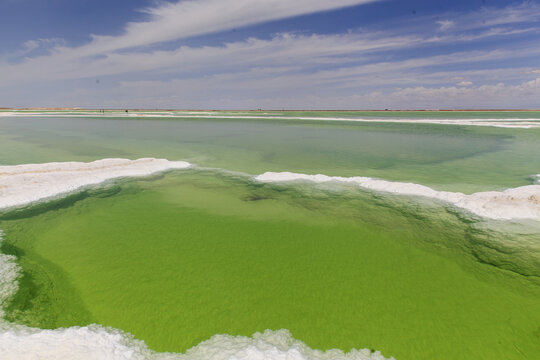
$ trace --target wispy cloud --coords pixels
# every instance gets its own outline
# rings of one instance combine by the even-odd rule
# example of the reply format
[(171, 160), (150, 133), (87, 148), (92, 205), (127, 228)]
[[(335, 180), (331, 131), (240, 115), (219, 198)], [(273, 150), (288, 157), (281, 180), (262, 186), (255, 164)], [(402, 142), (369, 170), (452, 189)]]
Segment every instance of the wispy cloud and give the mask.
[[(452, 35), (427, 38), (415, 35), (404, 36), (379, 32), (377, 33), (350, 33), (334, 35), (320, 35), (314, 34), (309, 36), (284, 33), (267, 40), (252, 38), (219, 46), (190, 47), (182, 46), (176, 49), (166, 51), (162, 50), (112, 53), (102, 53), (91, 56), (75, 56), (80, 52), (80, 48), (72, 48), (70, 52), (55, 50), (49, 55), (26, 59), (23, 63), (0, 66), (0, 75), (4, 85), (26, 82), (48, 81), (151, 72), (155, 74), (167, 72), (174, 73), (173, 77), (181, 77), (187, 74), (191, 77), (205, 74), (235, 72), (264, 67), (280, 69), (284, 67), (298, 72), (300, 77), (313, 77), (312, 73), (332, 75), (335, 81), (348, 81), (354, 77), (376, 74), (386, 77), (396, 76), (396, 84), (400, 77), (397, 71), (423, 67), (483, 62), (515, 58), (540, 54), (540, 50), (535, 43), (521, 46), (518, 52), (516, 49), (456, 52), (448, 54), (425, 57), (416, 57), (403, 60), (385, 61), (386, 52), (451, 42), (470, 41), (468, 37), (464, 37)], [(331, 70), (323, 69), (331, 65)]]
[(438, 28), (442, 31), (445, 31), (451, 28), (455, 25), (454, 21), (448, 20), (440, 20), (436, 23), (439, 24), (440, 28)]
[(469, 22), (471, 27), (488, 27), (521, 23), (534, 23), (540, 21), (540, 4), (532, 1), (524, 1), (520, 4), (511, 4), (504, 8), (484, 7), (477, 14), (472, 13), (462, 17), (462, 24)]
[(174, 3), (165, 2), (156, 7), (149, 8), (142, 10), (150, 16), (149, 21), (139, 22), (132, 22), (127, 24), (122, 35), (118, 36), (92, 36), (92, 41), (87, 45), (79, 49), (79, 53), (88, 55), (147, 45), (205, 34), (257, 24), (264, 22), (303, 15), (373, 2), (378, 0), (335, 0), (331, 1), (323, 0), (238, 0), (187, 0)]
[(234, 70), (238, 67), (263, 67), (267, 66), (278, 67), (283, 66), (306, 70), (314, 66), (328, 64), (340, 65), (348, 61), (361, 62), (363, 58), (373, 52), (407, 47), (424, 42), (422, 38), (411, 36), (387, 36), (380, 34), (368, 34), (313, 35), (307, 36), (284, 33), (267, 40), (253, 38), (220, 46), (192, 47), (183, 47), (168, 51), (157, 50), (150, 52), (112, 53), (97, 57), (82, 57), (66, 56), (66, 52), (56, 52), (49, 55), (27, 60), (21, 64), (0, 66), (0, 74), (4, 84), (31, 81), (62, 79), (114, 75), (144, 71), (174, 71), (178, 74), (227, 71)]
[(224, 108), (251, 109), (255, 108), (278, 109), (328, 109), (332, 108), (349, 109), (401, 108), (406, 109), (435, 108), (506, 108), (533, 107), (540, 95), (540, 78), (511, 85), (500, 83), (490, 85), (448, 86), (433, 87), (419, 86), (382, 91), (339, 93), (330, 91), (321, 93), (295, 91), (295, 97), (286, 92), (246, 92), (244, 77), (233, 77), (238, 82), (231, 82), (231, 75), (216, 75), (197, 79), (184, 79), (165, 82), (159, 81), (129, 81), (120, 83), (117, 87), (104, 90), (81, 89), (63, 94), (70, 106), (84, 106), (125, 107), (200, 108)]
[[(337, 34), (277, 34), (267, 39), (249, 38), (219, 45), (194, 47), (182, 46), (166, 50), (155, 44), (290, 17), (367, 3), (371, 0), (336, 0), (331, 2), (322, 0), (191, 0), (174, 3), (162, 3), (143, 10), (149, 16), (146, 21), (126, 24), (122, 33), (115, 36), (93, 36), (89, 43), (76, 47), (68, 47), (57, 39), (47, 40), (40, 39), (24, 42), (19, 54), (23, 59), (16, 64), (0, 61), (0, 87), (22, 87), (26, 84), (61, 83), (83, 79), (110, 78), (109, 88), (83, 88), (55, 94), (58, 98), (71, 101), (70, 105), (89, 105), (77, 102), (76, 97), (82, 102), (92, 99), (101, 104), (115, 100), (118, 105), (128, 102), (134, 106), (164, 106), (173, 107), (178, 95), (192, 107), (203, 102), (203, 97), (211, 98), (215, 108), (226, 101), (218, 91), (274, 105), (288, 97), (306, 102), (300, 107), (310, 107), (315, 93), (336, 101), (334, 108), (347, 103), (344, 99), (358, 100), (357, 96), (365, 96), (375, 105), (377, 93), (409, 104), (406, 95), (415, 93), (432, 99), (457, 94), (475, 94), (483, 89), (499, 96), (502, 92), (515, 91), (518, 82), (525, 84), (538, 73), (537, 66), (511, 65), (521, 59), (540, 56), (540, 44), (536, 38), (529, 38), (515, 45), (485, 47), (481, 50), (471, 50), (470, 46), (461, 50), (456, 45), (538, 33), (538, 29), (531, 23), (540, 18), (540, 4), (524, 3), (503, 8), (487, 8), (464, 14), (444, 14), (436, 21), (440, 31), (435, 36), (425, 32), (403, 33), (400, 28), (390, 27), (384, 31), (370, 31), (363, 29)], [(515, 85), (503, 85), (500, 93), (492, 89), (496, 82), (508, 82)], [(435, 18), (425, 25), (432, 28)], [(229, 98), (231, 108), (236, 100)], [(321, 100), (318, 105), (329, 103)]]
[(540, 21), (540, 4), (530, 1), (523, 1), (525, 2), (511, 4), (503, 8), (485, 6), (478, 10), (465, 13), (453, 13), (445, 14), (445, 20), (436, 21), (441, 30), (465, 31), (499, 27), (504, 26), (509, 26), (519, 24), (534, 24)]
[(386, 101), (394, 105), (408, 103), (413, 107), (420, 108), (426, 108), (436, 104), (440, 107), (453, 108), (502, 108), (525, 107), (531, 106), (540, 95), (540, 78), (539, 78), (514, 85), (507, 85), (503, 83), (468, 87), (443, 87), (435, 88), (421, 87), (406, 88), (387, 94)]

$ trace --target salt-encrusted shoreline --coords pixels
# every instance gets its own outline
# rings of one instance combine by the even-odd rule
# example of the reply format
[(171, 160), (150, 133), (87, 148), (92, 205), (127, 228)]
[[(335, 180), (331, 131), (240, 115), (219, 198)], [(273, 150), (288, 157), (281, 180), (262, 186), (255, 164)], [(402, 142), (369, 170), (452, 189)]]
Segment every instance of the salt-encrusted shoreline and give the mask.
[(171, 161), (164, 159), (142, 158), (137, 160), (119, 159), (103, 159), (88, 163), (76, 162), (58, 162), (39, 164), (30, 164), (7, 166), (0, 166), (0, 210), (18, 207), (77, 191), (87, 186), (99, 184), (112, 179), (123, 177), (134, 177), (147, 176), (155, 173), (173, 169), (185, 169), (191, 167), (190, 163), (182, 161)]
[(343, 360), (391, 360), (395, 358), (385, 358), (379, 351), (373, 352), (367, 349), (353, 349), (346, 353), (337, 349), (322, 351), (312, 349), (300, 341), (293, 338), (289, 331), (283, 329), (276, 331), (267, 330), (262, 333), (256, 333), (251, 337), (223, 335), (216, 335), (188, 350), (185, 354), (175, 353), (158, 353), (149, 349), (144, 342), (134, 339), (129, 335), (119, 330), (93, 325), (85, 327), (73, 327), (64, 329), (44, 330), (14, 325), (6, 328), (6, 324), (0, 323), (0, 354), (4, 360), (29, 360), (38, 359), (73, 360), (227, 360), (235, 359), (240, 360)]
[[(102, 183), (115, 178), (147, 176), (159, 172), (174, 169), (185, 169), (191, 167), (190, 163), (183, 161), (170, 161), (165, 159), (144, 158), (136, 160), (118, 159), (103, 159), (88, 163), (76, 162), (60, 162), (6, 166), (0, 166), (0, 210), (10, 209), (27, 205), (77, 191), (85, 187)], [(482, 217), (501, 220), (520, 219), (531, 219), (540, 220), (540, 185), (530, 185), (499, 191), (478, 192), (468, 195), (458, 192), (438, 191), (423, 185), (412, 183), (395, 182), (365, 177), (351, 177), (329, 176), (320, 174), (312, 175), (288, 172), (268, 172), (254, 177), (256, 181), (267, 182), (308, 181), (318, 183), (329, 182), (352, 183), (366, 189), (404, 195), (423, 196), (447, 202)]]
[(499, 191), (478, 192), (468, 195), (458, 192), (438, 191), (423, 185), (412, 183), (394, 182), (366, 177), (349, 177), (329, 176), (320, 174), (312, 175), (288, 172), (267, 172), (255, 177), (255, 181), (266, 182), (277, 182), (306, 181), (318, 183), (331, 182), (352, 183), (366, 189), (396, 194), (428, 197), (450, 203), (455, 206), (466, 210), (481, 217), (500, 220), (523, 219), (529, 219), (540, 220), (540, 185), (530, 185)]

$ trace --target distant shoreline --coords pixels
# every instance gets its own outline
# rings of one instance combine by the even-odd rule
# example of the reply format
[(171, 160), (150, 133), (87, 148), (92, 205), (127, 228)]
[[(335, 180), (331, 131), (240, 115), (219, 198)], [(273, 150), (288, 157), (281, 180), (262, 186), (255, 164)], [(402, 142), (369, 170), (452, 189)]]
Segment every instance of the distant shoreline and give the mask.
[(540, 109), (359, 109), (351, 110), (329, 109), (325, 110), (297, 109), (293, 110), (289, 109), (208, 109), (152, 109), (130, 108), (121, 108), (108, 109), (90, 108), (86, 109), (75, 107), (76, 108), (62, 107), (30, 107), (20, 108), (0, 107), (0, 110), (13, 111), (21, 111), (25, 110), (30, 111), (99, 111), (101, 110), (110, 111), (178, 111), (205, 112), (210, 111), (221, 112), (232, 111), (255, 112), (271, 112), (275, 111), (284, 112), (365, 112), (521, 112), (540, 111)]

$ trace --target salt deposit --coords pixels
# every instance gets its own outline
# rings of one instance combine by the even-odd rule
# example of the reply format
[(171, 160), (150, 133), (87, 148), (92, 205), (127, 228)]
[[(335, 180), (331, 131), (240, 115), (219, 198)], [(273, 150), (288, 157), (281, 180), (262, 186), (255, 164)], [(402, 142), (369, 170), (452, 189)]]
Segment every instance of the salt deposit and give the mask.
[[(9, 300), (16, 292), (18, 288), (17, 279), (20, 273), (20, 269), (16, 263), (16, 258), (13, 256), (0, 253), (0, 320), (4, 317), (5, 306), (6, 307)], [(0, 229), (0, 246), (2, 242), (3, 233)]]
[(23, 206), (42, 200), (52, 198), (64, 194), (76, 191), (88, 186), (98, 184), (114, 178), (147, 176), (155, 173), (173, 169), (185, 169), (191, 167), (190, 163), (182, 161), (171, 161), (163, 159), (143, 158), (138, 160), (118, 159), (104, 159), (88, 163), (74, 162), (62, 162), (38, 164), (31, 164), (8, 166), (0, 166), (0, 209), (4, 209)]
[(129, 335), (120, 331), (95, 325), (84, 327), (73, 327), (65, 329), (47, 330), (42, 330), (3, 324), (0, 328), (0, 355), (3, 360), (25, 360), (44, 359), (67, 360), (188, 360), (386, 360), (379, 352), (372, 352), (366, 349), (360, 350), (354, 349), (347, 353), (340, 350), (317, 351), (310, 348), (300, 341), (294, 339), (287, 330), (272, 331), (267, 330), (263, 333), (255, 333), (252, 337), (217, 335), (188, 350), (185, 354), (163, 353), (156, 353), (148, 349), (144, 342), (134, 339)]
[(396, 194), (428, 197), (450, 203), (458, 207), (469, 211), (474, 214), (487, 218), (503, 220), (518, 219), (531, 219), (540, 220), (540, 185), (530, 185), (499, 191), (478, 192), (468, 195), (458, 192), (438, 191), (423, 185), (412, 183), (394, 182), (366, 177), (345, 177), (321, 175), (311, 175), (287, 172), (267, 172), (255, 177), (255, 181), (266, 182), (277, 182), (306, 181), (318, 183), (330, 182), (353, 183), (366, 189)]

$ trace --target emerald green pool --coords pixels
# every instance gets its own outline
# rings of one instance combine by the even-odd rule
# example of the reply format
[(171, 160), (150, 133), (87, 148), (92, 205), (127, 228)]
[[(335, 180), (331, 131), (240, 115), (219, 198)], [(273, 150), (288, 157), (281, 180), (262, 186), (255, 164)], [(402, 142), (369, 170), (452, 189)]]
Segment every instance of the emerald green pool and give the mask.
[(482, 233), (489, 225), (433, 202), (368, 192), (350, 186), (297, 184), (270, 185), (253, 182), (250, 176), (267, 171), (288, 171), (349, 176), (371, 176), (390, 180), (415, 182), (446, 190), (470, 192), (519, 186), (533, 183), (533, 175), (540, 173), (540, 131), (536, 129), (509, 129), (442, 125), (211, 119), (134, 119), (29, 117), (0, 117), (0, 165), (57, 161), (88, 161), (108, 157), (153, 157), (188, 160), (200, 167), (137, 180), (119, 180), (66, 198), (14, 212), (0, 214), (0, 228), (6, 233), (2, 251), (17, 255), (24, 272), (19, 291), (8, 309), (7, 319), (36, 327), (53, 328), (95, 323), (122, 329), (145, 341), (153, 350), (182, 352), (215, 334), (250, 335), (257, 331), (285, 328), (312, 348), (371, 348), (398, 359), (527, 359), (540, 353), (540, 286), (537, 262), (526, 257), (507, 265), (504, 256), (492, 262), (485, 236), (518, 239), (521, 234)]

